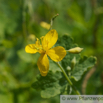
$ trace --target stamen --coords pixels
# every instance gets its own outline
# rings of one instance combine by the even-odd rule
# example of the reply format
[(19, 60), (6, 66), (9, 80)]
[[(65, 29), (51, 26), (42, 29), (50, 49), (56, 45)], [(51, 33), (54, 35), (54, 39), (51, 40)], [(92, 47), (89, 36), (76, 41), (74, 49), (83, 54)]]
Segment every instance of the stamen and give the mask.
[(43, 41), (44, 36), (43, 36), (39, 39), (41, 39), (41, 44)]
[(36, 38), (36, 45), (40, 45), (40, 42), (38, 38)]

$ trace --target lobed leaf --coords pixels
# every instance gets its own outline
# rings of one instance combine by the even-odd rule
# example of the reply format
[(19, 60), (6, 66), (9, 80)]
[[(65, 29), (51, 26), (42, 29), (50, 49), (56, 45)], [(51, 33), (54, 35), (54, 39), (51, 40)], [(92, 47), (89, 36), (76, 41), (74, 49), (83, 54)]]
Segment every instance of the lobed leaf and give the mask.
[(96, 62), (96, 57), (91, 57), (93, 56), (87, 58), (83, 57), (85, 58), (81, 60), (83, 61), (80, 60), (80, 63), (77, 64), (74, 69), (73, 69), (71, 78), (75, 79), (76, 81), (80, 80), (81, 77), (86, 70), (87, 72), (87, 69), (93, 67)]
[[(74, 68), (73, 67), (73, 71), (72, 69), (70, 73), (71, 74), (71, 78), (75, 79), (76, 81), (80, 80), (85, 71), (89, 68), (94, 66), (96, 62), (96, 57), (88, 57), (84, 56), (82, 59), (80, 53), (78, 54), (67, 53), (67, 54), (63, 60), (62, 59), (61, 63), (63, 67), (67, 73), (68, 75), (68, 70), (67, 69), (68, 65), (69, 67), (73, 66), (71, 65), (72, 63), (71, 62), (74, 57), (76, 58), (76, 64)], [(57, 45), (61, 45), (62, 46), (67, 50), (77, 46), (73, 41), (73, 40), (70, 36), (66, 35), (65, 35), (59, 39), (57, 43)]]
[(37, 90), (41, 90), (41, 97), (45, 98), (49, 98), (58, 95), (56, 94), (60, 94), (61, 90), (61, 85), (59, 84), (59, 80), (60, 80), (62, 76), (61, 77), (61, 72), (57, 72), (53, 73), (52, 71), (48, 71), (50, 72), (46, 75), (48, 76), (43, 77), (40, 75), (37, 76), (37, 81), (35, 81), (32, 85), (33, 88)]

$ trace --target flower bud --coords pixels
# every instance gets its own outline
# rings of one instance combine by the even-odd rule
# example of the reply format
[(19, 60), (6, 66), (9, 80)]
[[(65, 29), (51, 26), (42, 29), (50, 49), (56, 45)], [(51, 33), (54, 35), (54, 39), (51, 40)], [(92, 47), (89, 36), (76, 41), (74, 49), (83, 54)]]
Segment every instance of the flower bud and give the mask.
[(30, 41), (35, 41), (36, 39), (35, 35), (34, 34), (30, 34), (28, 38)]
[(70, 73), (71, 70), (71, 67), (69, 66), (67, 66), (66, 70), (67, 70), (69, 76), (71, 75), (71, 71)]
[(75, 54), (80, 53), (83, 49), (84, 48), (77, 47), (67, 50), (70, 54), (71, 53)]
[(66, 69), (68, 70), (66, 71), (68, 71), (72, 70), (71, 69), (70, 65), (69, 67), (68, 65)]
[(75, 67), (76, 63), (76, 57), (74, 57), (71, 62), (71, 69), (73, 69)]
[(50, 24), (47, 23), (42, 21), (40, 24), (42, 27), (49, 30), (50, 28)]

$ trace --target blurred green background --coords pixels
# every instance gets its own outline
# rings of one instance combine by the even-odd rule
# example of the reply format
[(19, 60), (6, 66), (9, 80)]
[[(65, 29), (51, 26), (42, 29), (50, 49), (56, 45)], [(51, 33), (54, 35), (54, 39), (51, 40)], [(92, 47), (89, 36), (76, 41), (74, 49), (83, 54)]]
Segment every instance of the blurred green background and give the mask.
[(49, 99), (45, 99), (41, 98), (40, 93), (41, 92), (37, 91), (31, 87), (31, 83), (35, 81), (36, 77), (39, 72), (37, 65), (37, 61), (39, 56), (39, 54), (33, 54), (33, 55), (25, 53), (25, 47), (26, 45), (31, 43), (35, 43), (36, 37), (39, 37), (44, 35), (49, 31), (39, 25), (43, 21), (49, 23), (51, 19), (54, 15), (58, 13), (60, 15), (55, 19), (54, 23), (53, 28), (57, 30), (59, 37), (65, 34), (71, 35), (74, 39), (75, 43), (79, 44), (80, 47), (84, 48), (82, 55), (92, 55), (97, 57), (97, 63), (95, 67), (94, 67), (89, 71), (84, 74), (82, 79), (78, 82), (77, 83), (74, 81), (75, 86), (78, 87), (82, 94), (95, 94), (99, 95), (99, 94), (103, 95), (103, 0), (49, 0), (0, 0), (0, 103), (54, 103), (59, 103), (59, 96), (54, 97)]

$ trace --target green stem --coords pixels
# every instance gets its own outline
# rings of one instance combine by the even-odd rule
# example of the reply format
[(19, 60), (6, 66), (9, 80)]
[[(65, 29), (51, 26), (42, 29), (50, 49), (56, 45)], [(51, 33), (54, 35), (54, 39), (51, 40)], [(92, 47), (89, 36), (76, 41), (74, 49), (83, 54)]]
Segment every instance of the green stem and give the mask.
[(22, 34), (25, 42), (27, 43), (27, 36), (26, 23), (26, 17), (25, 4), (24, 6), (25, 0), (21, 0), (21, 4), (22, 14)]
[(50, 29), (48, 30), (51, 30), (53, 25), (53, 23), (54, 19), (60, 14), (56, 14), (51, 20), (50, 25)]
[(76, 93), (77, 95), (81, 95), (77, 89), (76, 89), (71, 81), (68, 77), (66, 73), (62, 67), (59, 63), (60, 62), (56, 62), (58, 66), (59, 66), (63, 73), (65, 77), (66, 78), (70, 85)]

